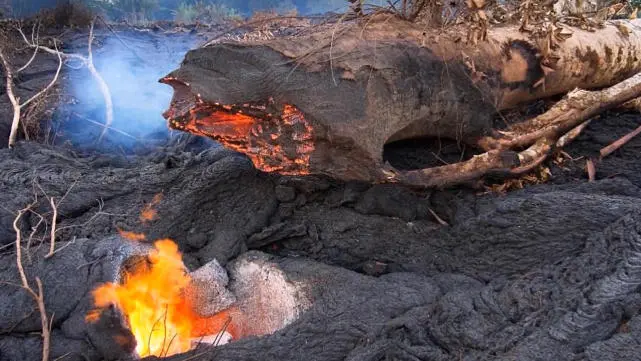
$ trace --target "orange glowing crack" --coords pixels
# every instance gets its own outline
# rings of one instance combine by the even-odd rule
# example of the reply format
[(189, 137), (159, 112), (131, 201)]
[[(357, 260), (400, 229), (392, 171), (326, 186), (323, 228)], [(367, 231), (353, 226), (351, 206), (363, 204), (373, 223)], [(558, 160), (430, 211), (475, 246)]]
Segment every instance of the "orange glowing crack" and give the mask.
[(209, 126), (211, 128), (210, 132), (216, 132), (217, 134), (229, 136), (243, 136), (249, 133), (256, 120), (249, 116), (239, 113), (232, 114), (224, 111), (216, 111), (205, 116), (198, 115), (199, 111), (197, 108), (190, 111), (196, 127), (202, 128), (206, 132)]
[[(168, 238), (154, 242), (154, 248), (148, 255), (149, 262), (139, 262), (126, 272), (121, 283), (106, 283), (95, 289), (92, 293), (97, 310), (90, 311), (86, 317), (87, 322), (98, 321), (101, 309), (114, 305), (123, 313), (137, 342), (136, 353), (141, 357), (152, 356), (168, 356), (191, 350), (193, 339), (218, 333), (223, 330), (231, 315), (227, 312), (222, 312), (212, 317), (201, 317), (194, 312), (190, 302), (183, 297), (185, 288), (190, 285), (191, 277), (187, 272), (176, 244)], [(227, 327), (226, 331), (234, 336), (234, 330)]]

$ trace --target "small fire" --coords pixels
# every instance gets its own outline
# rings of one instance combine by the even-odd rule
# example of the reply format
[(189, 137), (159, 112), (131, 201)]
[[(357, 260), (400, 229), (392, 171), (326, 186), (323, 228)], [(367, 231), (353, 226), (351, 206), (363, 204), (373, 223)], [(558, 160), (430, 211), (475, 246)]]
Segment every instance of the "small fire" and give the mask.
[(155, 195), (150, 203), (147, 203), (141, 213), (139, 218), (142, 223), (146, 223), (153, 220), (157, 218), (157, 212), (154, 207), (158, 205), (162, 200), (163, 196), (161, 192)]
[(142, 241), (146, 240), (146, 236), (142, 233), (138, 233), (130, 231), (122, 230), (124, 229), (117, 228), (118, 231), (121, 237), (133, 241)]
[(154, 242), (154, 250), (126, 270), (120, 284), (112, 283), (103, 284), (93, 291), (94, 303), (98, 309), (87, 313), (86, 322), (95, 322), (98, 318), (101, 309), (114, 305), (124, 314), (137, 343), (136, 350), (138, 356), (167, 356), (188, 351), (192, 348), (192, 339), (215, 334), (225, 328), (223, 318), (229, 318), (227, 312), (208, 318), (203, 318), (194, 312), (189, 301), (184, 298), (184, 289), (190, 285), (191, 278), (187, 271), (177, 246), (172, 240), (165, 239)]

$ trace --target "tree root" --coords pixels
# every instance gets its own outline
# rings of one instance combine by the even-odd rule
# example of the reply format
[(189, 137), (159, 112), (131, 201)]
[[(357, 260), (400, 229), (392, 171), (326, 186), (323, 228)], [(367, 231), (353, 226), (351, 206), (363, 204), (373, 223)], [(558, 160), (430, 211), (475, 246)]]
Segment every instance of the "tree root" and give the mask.
[[(605, 111), (626, 103), (641, 96), (641, 73), (606, 89), (595, 91), (576, 90), (572, 91), (545, 113), (534, 118), (511, 126), (507, 131), (499, 132), (497, 136), (480, 138), (476, 145), (487, 151), (463, 162), (425, 169), (408, 171), (396, 171), (396, 180), (401, 183), (422, 187), (445, 187), (477, 179), (490, 173), (501, 173), (507, 175), (517, 175), (530, 171), (543, 162), (556, 149), (564, 147), (577, 137), (593, 117)], [(611, 145), (601, 150), (601, 158), (609, 154), (637, 135), (641, 133), (641, 127)]]

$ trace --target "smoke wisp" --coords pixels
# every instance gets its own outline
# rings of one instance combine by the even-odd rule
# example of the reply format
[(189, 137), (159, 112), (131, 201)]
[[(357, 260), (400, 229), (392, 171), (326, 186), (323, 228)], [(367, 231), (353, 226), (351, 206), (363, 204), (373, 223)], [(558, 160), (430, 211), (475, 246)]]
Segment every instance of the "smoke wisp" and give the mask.
[[(116, 145), (126, 150), (132, 147), (141, 146), (168, 139), (169, 131), (162, 113), (171, 102), (172, 88), (158, 82), (160, 78), (179, 66), (186, 52), (197, 44), (196, 36), (188, 34), (158, 35), (148, 32), (137, 33), (133, 30), (127, 34), (118, 36), (108, 35), (96, 39), (97, 44), (94, 48), (94, 65), (107, 84), (112, 95), (114, 116), (112, 126), (104, 140), (106, 146)], [(105, 123), (105, 101), (96, 81), (86, 69), (70, 72), (70, 82), (74, 101), (66, 107), (68, 119), (60, 123), (61, 131), (65, 138), (79, 146), (87, 145), (97, 139), (103, 129), (100, 125)]]

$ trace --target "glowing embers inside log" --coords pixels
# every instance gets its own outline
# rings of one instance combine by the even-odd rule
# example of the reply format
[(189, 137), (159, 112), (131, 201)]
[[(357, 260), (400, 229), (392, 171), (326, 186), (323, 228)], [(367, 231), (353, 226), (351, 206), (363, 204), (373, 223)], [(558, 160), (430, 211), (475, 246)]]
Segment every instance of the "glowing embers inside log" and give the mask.
[(314, 134), (314, 128), (299, 109), (291, 105), (284, 105), (277, 116), (266, 112), (265, 107), (246, 105), (239, 107), (234, 107), (215, 104), (208, 104), (200, 101), (186, 115), (169, 118), (169, 123), (172, 128), (210, 137), (221, 143), (226, 147), (245, 154), (250, 158), (256, 168), (268, 172), (276, 172), (289, 175), (310, 174), (310, 157), (315, 148), (313, 140)]
[(136, 261), (123, 268), (121, 283), (106, 283), (93, 290), (94, 304), (98, 308), (87, 315), (87, 322), (94, 322), (98, 320), (102, 311), (114, 304), (124, 316), (136, 341), (136, 352), (138, 356), (167, 356), (192, 350), (200, 339), (212, 337), (226, 330), (233, 338), (233, 330), (227, 327), (230, 320), (228, 312), (221, 312), (211, 317), (202, 317), (195, 313), (193, 305), (185, 295), (189, 290), (192, 280), (183, 263), (182, 258), (177, 246), (172, 240), (157, 240), (148, 255), (132, 258)]

